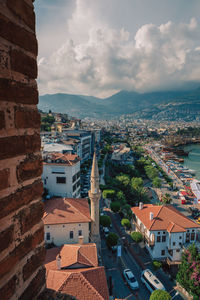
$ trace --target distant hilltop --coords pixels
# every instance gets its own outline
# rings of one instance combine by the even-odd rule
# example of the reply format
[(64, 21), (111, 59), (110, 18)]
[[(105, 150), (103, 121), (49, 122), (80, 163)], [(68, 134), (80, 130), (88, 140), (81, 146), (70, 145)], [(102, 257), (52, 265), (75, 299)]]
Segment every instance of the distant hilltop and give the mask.
[(200, 88), (188, 91), (169, 91), (145, 93), (140, 93), (124, 91), (121, 91), (107, 98), (103, 99), (91, 96), (64, 94), (60, 93), (56, 94), (47, 94), (39, 97), (39, 103), (38, 108), (44, 111), (49, 111), (67, 113), (81, 118), (88, 117), (92, 117), (100, 119), (109, 119), (118, 117), (122, 115), (130, 115), (135, 118), (139, 118), (161, 120), (180, 120), (182, 119), (186, 121), (200, 120)]

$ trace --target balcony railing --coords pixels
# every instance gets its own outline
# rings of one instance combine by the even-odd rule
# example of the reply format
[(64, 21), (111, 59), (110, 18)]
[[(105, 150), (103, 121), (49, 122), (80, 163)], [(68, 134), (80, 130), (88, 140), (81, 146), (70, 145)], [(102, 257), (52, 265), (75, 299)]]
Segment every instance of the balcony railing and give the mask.
[(148, 236), (145, 231), (145, 229), (142, 229), (133, 218), (133, 223), (139, 232), (143, 235), (144, 239), (145, 242), (148, 243), (149, 246), (152, 247), (155, 245), (155, 238), (153, 234), (153, 239), (151, 240)]
[(166, 261), (168, 265), (177, 265), (181, 264), (181, 261), (175, 261), (171, 260), (168, 256), (166, 260)]

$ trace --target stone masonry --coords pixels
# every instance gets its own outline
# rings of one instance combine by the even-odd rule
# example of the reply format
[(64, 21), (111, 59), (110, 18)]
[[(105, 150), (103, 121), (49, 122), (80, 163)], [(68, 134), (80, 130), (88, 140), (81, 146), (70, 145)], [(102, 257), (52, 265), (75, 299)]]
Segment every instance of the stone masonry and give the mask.
[(35, 34), (35, 14), (32, 0), (0, 0), (0, 298), (5, 300), (10, 299), (35, 299), (45, 287), (45, 271), (43, 264), (45, 254), (43, 224), (41, 220), (43, 212), (43, 206), (41, 200), (43, 189), (41, 180), (42, 164), (40, 153), (40, 116), (36, 106), (38, 102), (38, 94), (36, 81), (37, 73), (37, 42)]

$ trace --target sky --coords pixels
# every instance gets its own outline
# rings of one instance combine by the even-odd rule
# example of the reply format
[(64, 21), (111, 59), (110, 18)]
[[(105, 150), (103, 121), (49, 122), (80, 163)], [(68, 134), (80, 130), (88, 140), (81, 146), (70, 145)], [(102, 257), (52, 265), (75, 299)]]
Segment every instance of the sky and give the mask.
[(34, 2), (36, 17), (36, 29), (39, 46), (38, 65), (39, 70), (38, 83), (40, 95), (46, 94), (63, 93), (87, 95), (104, 98), (123, 90), (141, 92), (190, 89), (200, 86), (200, 0), (194, 0), (60, 0), (38, 0)]

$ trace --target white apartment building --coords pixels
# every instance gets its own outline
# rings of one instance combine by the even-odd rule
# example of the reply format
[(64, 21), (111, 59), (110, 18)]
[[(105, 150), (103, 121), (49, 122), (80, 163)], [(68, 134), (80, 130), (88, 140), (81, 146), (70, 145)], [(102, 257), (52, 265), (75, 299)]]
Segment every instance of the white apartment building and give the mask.
[(43, 170), (42, 179), (44, 184), (44, 188), (48, 189), (48, 194), (51, 196), (69, 197), (74, 198), (80, 198), (80, 158), (76, 155), (71, 154), (53, 153), (47, 153), (43, 158)]
[(53, 243), (57, 246), (61, 246), (65, 244), (70, 244), (79, 243), (79, 237), (82, 236), (84, 244), (89, 242), (89, 225), (91, 221), (88, 201), (87, 199), (53, 198), (45, 201), (44, 210), (43, 221), (44, 223), (45, 241), (46, 244)]
[(197, 240), (198, 232), (200, 226), (185, 216), (177, 210), (171, 205), (167, 205), (159, 206), (151, 204), (146, 204), (140, 203), (139, 207), (132, 207), (131, 209), (133, 213), (133, 225), (135, 226), (135, 230), (140, 232), (143, 234), (146, 247), (151, 255), (152, 259), (156, 259), (167, 260), (168, 263), (171, 264), (181, 261), (181, 253), (183, 249), (183, 246), (188, 246), (186, 245)]

